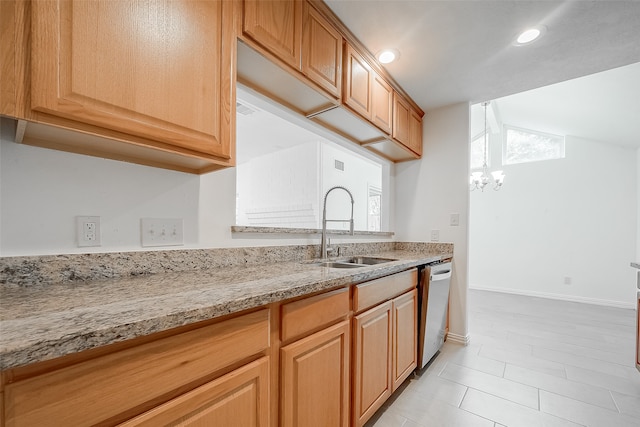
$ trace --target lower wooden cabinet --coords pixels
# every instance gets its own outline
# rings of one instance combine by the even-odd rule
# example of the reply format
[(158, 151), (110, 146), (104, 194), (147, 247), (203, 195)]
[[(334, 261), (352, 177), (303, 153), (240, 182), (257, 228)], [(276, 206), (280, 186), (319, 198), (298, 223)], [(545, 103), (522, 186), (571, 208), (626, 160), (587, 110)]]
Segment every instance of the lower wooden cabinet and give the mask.
[(277, 420), (282, 427), (361, 427), (416, 368), (417, 276), (415, 269), (370, 281), (227, 318), (169, 331), (58, 359), (2, 372), (0, 376), (0, 427), (53, 425), (76, 426), (108, 425), (137, 426), (178, 425), (189, 426), (269, 426)]
[(337, 324), (286, 346), (281, 349), (281, 394), (282, 404), (281, 425), (287, 427), (324, 427), (328, 426), (349, 427), (349, 354), (350, 341), (349, 336), (349, 321), (345, 320)]
[(417, 289), (414, 290), (398, 297), (393, 300), (393, 367), (392, 371), (393, 377), (393, 390), (395, 391), (414, 370), (417, 366)]
[[(353, 319), (354, 336), (353, 343), (354, 363), (353, 370), (353, 410), (352, 425), (358, 427), (363, 426), (414, 370), (417, 365), (417, 292), (415, 288), (417, 278), (415, 269), (358, 285), (354, 294), (354, 303), (356, 310), (376, 305), (357, 315)], [(392, 297), (402, 291), (401, 295)]]
[(268, 427), (269, 411), (269, 363), (268, 358), (264, 357), (164, 404), (120, 425), (126, 427), (154, 427), (164, 425), (223, 427), (233, 426), (252, 427)]
[(378, 410), (391, 394), (392, 390), (391, 372), (393, 343), (392, 338), (392, 302), (388, 301), (355, 317), (354, 322), (354, 358), (353, 385), (354, 383), (353, 398), (354, 405), (353, 426), (361, 426)]
[[(17, 368), (5, 374), (4, 398), (6, 427), (57, 425), (69, 426), (114, 425), (170, 401), (184, 397), (184, 393), (196, 393), (201, 400), (203, 393), (194, 391), (203, 384), (246, 360), (263, 356), (269, 347), (269, 309), (258, 311), (141, 344), (133, 340), (130, 347), (95, 357), (76, 355), (80, 360), (69, 363), (62, 361), (59, 368), (38, 369), (34, 367)], [(180, 407), (193, 411), (192, 406), (179, 404), (170, 411), (173, 415)], [(214, 381), (216, 390), (223, 391), (225, 386)], [(232, 375), (227, 384), (235, 384)]]

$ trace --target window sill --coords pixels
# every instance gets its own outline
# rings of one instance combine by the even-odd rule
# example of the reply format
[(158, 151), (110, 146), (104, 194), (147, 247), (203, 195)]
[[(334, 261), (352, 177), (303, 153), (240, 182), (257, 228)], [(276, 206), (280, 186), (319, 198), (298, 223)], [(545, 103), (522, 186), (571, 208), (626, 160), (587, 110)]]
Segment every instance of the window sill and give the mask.
[[(248, 233), (281, 234), (321, 234), (323, 230), (319, 229), (299, 228), (271, 227), (239, 226), (231, 226), (231, 233)], [(394, 236), (395, 232), (373, 231), (362, 231), (356, 230), (354, 233), (355, 236), (367, 236), (390, 237)], [(332, 230), (327, 230), (327, 234), (334, 235), (350, 235), (348, 230)]]

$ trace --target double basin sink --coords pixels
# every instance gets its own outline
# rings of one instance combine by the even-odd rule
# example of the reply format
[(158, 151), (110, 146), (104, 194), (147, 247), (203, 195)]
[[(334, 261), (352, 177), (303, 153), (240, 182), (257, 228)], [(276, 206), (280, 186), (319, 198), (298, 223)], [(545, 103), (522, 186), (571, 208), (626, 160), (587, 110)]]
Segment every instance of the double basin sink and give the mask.
[(328, 261), (324, 261), (316, 263), (314, 265), (331, 268), (359, 268), (388, 262), (397, 261), (394, 259), (380, 258), (374, 257), (358, 256), (357, 256), (344, 259)]

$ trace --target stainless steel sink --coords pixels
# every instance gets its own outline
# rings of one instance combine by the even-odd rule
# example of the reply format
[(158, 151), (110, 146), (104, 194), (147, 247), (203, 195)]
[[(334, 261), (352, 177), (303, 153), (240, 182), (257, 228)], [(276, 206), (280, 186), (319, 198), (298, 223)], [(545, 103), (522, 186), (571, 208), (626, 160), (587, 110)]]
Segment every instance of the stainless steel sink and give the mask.
[(314, 264), (322, 267), (337, 268), (357, 268), (366, 266), (362, 264), (358, 264), (343, 262), (332, 261), (330, 262), (322, 262)]
[(387, 262), (396, 261), (395, 259), (379, 258), (373, 257), (359, 256), (357, 257), (352, 257), (345, 260), (341, 260), (338, 262), (344, 262), (353, 264), (374, 265)]
[(397, 261), (394, 259), (381, 258), (361, 256), (351, 257), (344, 259), (329, 261), (320, 262), (315, 264), (322, 267), (335, 268), (357, 268), (369, 266), (393, 261)]

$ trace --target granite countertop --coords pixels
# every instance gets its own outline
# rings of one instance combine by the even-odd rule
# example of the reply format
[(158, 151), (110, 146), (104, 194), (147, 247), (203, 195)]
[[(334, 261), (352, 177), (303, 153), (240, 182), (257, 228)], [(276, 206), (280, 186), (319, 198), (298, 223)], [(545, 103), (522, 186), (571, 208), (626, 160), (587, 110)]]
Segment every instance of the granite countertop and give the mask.
[(261, 265), (234, 266), (187, 272), (163, 273), (141, 276), (35, 286), (2, 285), (0, 303), (0, 370), (26, 365), (205, 320), (320, 291), (333, 289), (399, 272), (413, 267), (451, 257), (452, 253), (441, 252), (392, 250), (368, 255), (396, 259), (396, 261), (354, 269), (335, 269), (322, 267), (303, 261), (280, 262)]

